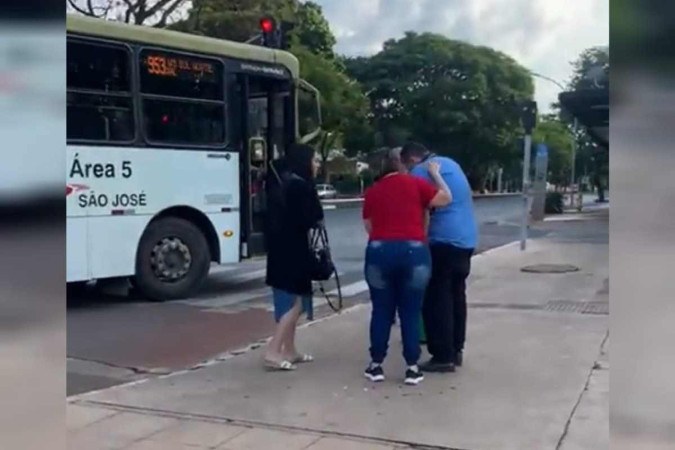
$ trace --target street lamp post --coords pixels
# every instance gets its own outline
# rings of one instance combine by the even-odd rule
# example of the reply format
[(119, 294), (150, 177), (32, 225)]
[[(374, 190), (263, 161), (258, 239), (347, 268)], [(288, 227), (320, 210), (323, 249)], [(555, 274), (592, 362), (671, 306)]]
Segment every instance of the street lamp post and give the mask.
[[(574, 191), (575, 179), (575, 167), (576, 163), (577, 141), (577, 137), (578, 123), (576, 118), (574, 119), (573, 132), (574, 137), (572, 158), (571, 167), (571, 174), (570, 187), (571, 191), (570, 198), (570, 206), (574, 208), (575, 189)], [(562, 90), (560, 91), (565, 91), (567, 89), (561, 83), (550, 77), (531, 71), (528, 72), (533, 76), (551, 82), (558, 86)]]

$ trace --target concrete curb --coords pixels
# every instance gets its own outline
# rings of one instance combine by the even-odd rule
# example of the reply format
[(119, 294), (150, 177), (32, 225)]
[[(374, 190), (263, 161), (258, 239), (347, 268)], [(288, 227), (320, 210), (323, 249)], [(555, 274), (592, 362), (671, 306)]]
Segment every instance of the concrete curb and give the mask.
[[(360, 197), (356, 198), (351, 198), (328, 200), (322, 200), (321, 202), (324, 208), (328, 210), (359, 207), (363, 202), (365, 198)], [(522, 193), (505, 193), (501, 194), (474, 194), (473, 197), (474, 201), (488, 200), (506, 198), (520, 197)]]

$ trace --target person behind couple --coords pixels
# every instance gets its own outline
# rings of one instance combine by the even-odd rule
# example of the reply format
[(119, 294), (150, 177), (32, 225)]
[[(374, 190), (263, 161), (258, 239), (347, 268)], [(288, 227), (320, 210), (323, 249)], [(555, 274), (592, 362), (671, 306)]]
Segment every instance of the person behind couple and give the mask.
[(429, 226), (429, 240), (432, 262), (432, 272), (423, 305), (423, 318), (428, 350), (433, 358), (421, 366), (422, 370), (428, 372), (455, 372), (455, 366), (462, 366), (466, 333), (467, 306), (466, 297), (466, 280), (470, 272), (471, 257), (477, 245), (478, 234), (474, 214), (472, 193), (468, 180), (460, 166), (450, 158), (435, 155), (420, 143), (408, 143), (402, 147), (401, 156), (404, 164), (411, 170), (411, 174), (426, 180), (431, 179), (426, 168), (430, 162), (440, 165), (440, 173), (453, 194), (453, 201), (448, 207), (435, 209), (431, 215)]
[(451, 193), (440, 176), (438, 164), (430, 164), (427, 169), (437, 186), (404, 173), (398, 152), (394, 150), (386, 157), (382, 176), (365, 194), (363, 213), (364, 224), (370, 239), (366, 250), (365, 277), (370, 290), (372, 313), (370, 325), (370, 352), (371, 362), (365, 371), (365, 376), (373, 381), (383, 381), (385, 377), (382, 365), (387, 353), (391, 329), (397, 310), (403, 339), (403, 353), (407, 365), (405, 384), (417, 384), (424, 378), (417, 366), (420, 355), (419, 332), (419, 320), (423, 298), (431, 270), (430, 254), (425, 242), (425, 217), (428, 208), (444, 206), (451, 202)]
[(267, 267), (266, 282), (272, 289), (276, 327), (274, 335), (267, 347), (264, 359), (267, 368), (282, 370), (295, 370), (297, 363), (309, 362), (313, 360), (312, 356), (299, 353), (295, 346), (295, 332), (300, 315), (305, 312), (309, 320), (313, 319), (309, 231), (320, 224), (324, 219), (323, 210), (313, 181), (317, 174), (318, 166), (314, 150), (311, 146), (294, 144), (288, 150), (284, 159), (271, 162), (266, 179), (265, 188), (267, 199), (267, 212), (265, 220), (265, 240), (267, 256)]

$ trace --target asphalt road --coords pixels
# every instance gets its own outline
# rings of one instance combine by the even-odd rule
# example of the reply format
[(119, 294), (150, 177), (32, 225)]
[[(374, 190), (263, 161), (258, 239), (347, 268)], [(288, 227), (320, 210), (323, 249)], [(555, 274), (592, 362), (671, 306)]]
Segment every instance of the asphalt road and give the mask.
[[(153, 303), (139, 297), (114, 295), (95, 290), (70, 295), (67, 315), (68, 395), (99, 389), (159, 373), (166, 373), (191, 367), (265, 338), (271, 334), (274, 326), (271, 316), (268, 290), (264, 284), (264, 258), (232, 266), (214, 267), (205, 286), (199, 294), (190, 299), (163, 303)], [(347, 305), (367, 300), (365, 283), (362, 274), (366, 236), (360, 220), (360, 207), (326, 210), (326, 221), (333, 255), (341, 277), (343, 295)], [(519, 238), (518, 222), (520, 201), (518, 197), (501, 197), (476, 200), (476, 216), (480, 225), (480, 243), (477, 253), (509, 243)], [(331, 314), (321, 297), (316, 298), (318, 316)], [(325, 285), (328, 292), (335, 288), (334, 281)], [(535, 234), (545, 232), (533, 230)]]

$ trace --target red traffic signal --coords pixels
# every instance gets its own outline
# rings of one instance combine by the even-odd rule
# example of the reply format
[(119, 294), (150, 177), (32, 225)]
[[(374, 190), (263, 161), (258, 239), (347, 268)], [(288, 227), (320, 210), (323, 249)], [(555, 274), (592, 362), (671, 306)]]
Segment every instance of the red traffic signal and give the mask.
[(267, 17), (265, 17), (260, 20), (260, 27), (263, 33), (271, 33), (275, 32), (276, 24), (273, 18)]
[(276, 21), (271, 17), (263, 17), (260, 21), (260, 26), (262, 33), (262, 42), (264, 46), (274, 48), (278, 48), (278, 33)]

